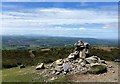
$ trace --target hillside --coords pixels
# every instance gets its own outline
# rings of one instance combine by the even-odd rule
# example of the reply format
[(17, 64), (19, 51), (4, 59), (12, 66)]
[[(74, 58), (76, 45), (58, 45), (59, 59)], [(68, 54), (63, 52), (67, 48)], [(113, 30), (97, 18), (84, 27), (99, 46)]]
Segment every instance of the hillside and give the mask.
[(55, 83), (61, 82), (65, 82), (65, 84), (68, 82), (118, 82), (118, 63), (111, 62), (107, 62), (108, 66), (108, 72), (106, 73), (96, 75), (94, 74), (80, 74), (80, 73), (69, 75), (60, 76), (60, 77), (54, 80), (51, 79), (53, 78), (44, 78), (44, 74), (42, 74), (43, 70), (37, 70), (39, 71), (35, 70), (35, 67), (37, 66), (29, 66), (25, 68), (21, 69), (19, 67), (8, 69), (3, 69), (2, 80), (4, 82), (37, 82), (41, 83), (39, 82), (43, 83), (44, 81), (57, 82)]
[[(72, 51), (73, 53), (74, 47), (59, 47), (57, 48), (47, 48), (46, 50), (46, 48), (34, 50), (33, 52), (35, 56), (36, 57), (32, 60), (31, 56), (30, 58), (29, 50), (2, 50), (2, 64), (3, 68), (8, 68), (15, 67), (22, 64), (31, 65), (35, 65), (40, 62), (47, 63), (45, 64), (50, 63), (58, 59), (64, 58), (68, 56)], [(120, 52), (119, 54), (120, 49), (119, 48), (103, 47), (90, 47), (90, 56), (94, 55), (99, 57), (104, 60), (113, 61), (113, 60), (119, 58), (120, 60)]]
[[(76, 38), (58, 37), (29, 37), (17, 36), (15, 37), (4, 37), (3, 40), (2, 60), (2, 65), (3, 69), (2, 70), (3, 72), (2, 77), (3, 77), (2, 81), (5, 82), (43, 82), (47, 81), (52, 82), (102, 82), (117, 82), (118, 80), (118, 63), (113, 62), (114, 59), (119, 59), (120, 57), (120, 52), (119, 54), (120, 49), (116, 47), (115, 46), (114, 41), (107, 40), (103, 40), (91, 38)], [(108, 70), (107, 73), (105, 73), (97, 75), (86, 73), (88, 74), (75, 73), (77, 74), (70, 74), (59, 76), (56, 78), (47, 77), (45, 76), (46, 72), (49, 73), (47, 70), (48, 69), (40, 70), (35, 70), (35, 69), (39, 62), (40, 63), (44, 63), (46, 67), (58, 59), (62, 59), (68, 57), (68, 55), (74, 51), (74, 47), (73, 46), (74, 42), (78, 41), (79, 40), (86, 41), (90, 43), (91, 45), (89, 49), (90, 51), (89, 56), (98, 56), (100, 59), (105, 60), (107, 61), (108, 67), (107, 65)], [(32, 50), (35, 57), (33, 59), (30, 55), (30, 50)], [(20, 69), (20, 67), (21, 65), (25, 65), (25, 68)]]
[(116, 46), (118, 45), (117, 40), (100, 39), (92, 38), (83, 38), (67, 37), (58, 37), (42, 36), (2, 36), (2, 44), (3, 42), (2, 48), (3, 50), (8, 49), (6, 50), (12, 49), (16, 49), (20, 50), (27, 49), (36, 49), (50, 47), (48, 48), (53, 47), (62, 47), (64, 46), (69, 47), (73, 46), (73, 44), (79, 40), (81, 40), (89, 43), (93, 46)]

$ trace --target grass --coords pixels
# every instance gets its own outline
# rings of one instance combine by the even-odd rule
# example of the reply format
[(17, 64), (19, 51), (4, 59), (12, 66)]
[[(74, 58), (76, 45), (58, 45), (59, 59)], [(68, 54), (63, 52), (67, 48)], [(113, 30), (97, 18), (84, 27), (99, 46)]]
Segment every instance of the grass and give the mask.
[[(51, 77), (47, 78), (49, 77), (43, 77), (44, 75), (48, 73), (48, 71), (44, 73), (41, 75), (39, 74), (45, 69), (41, 70), (35, 70), (35, 67), (37, 66), (28, 66), (25, 68), (19, 69), (21, 68), (17, 67), (8, 69), (4, 69), (0, 72), (2, 72), (2, 82), (38, 82), (42, 84), (44, 81), (45, 80), (47, 80)], [(55, 83), (62, 82), (72, 82), (73, 76), (74, 75), (68, 75), (70, 74), (66, 75), (61, 76), (63, 75), (61, 75), (58, 77), (59, 78), (52, 81), (49, 82), (55, 82), (53, 83), (57, 82)], [(102, 69), (105, 67), (98, 66), (96, 67), (92, 67), (95, 69), (93, 70), (99, 72), (99, 71), (102, 67)], [(116, 63), (116, 64), (120, 64), (120, 63)], [(114, 63), (116, 62), (111, 62)]]
[(107, 72), (107, 69), (105, 65), (94, 65), (93, 67), (92, 65), (90, 72), (94, 74), (98, 74), (102, 73)]
[[(44, 82), (44, 80), (48, 80), (48, 78), (44, 78), (43, 76), (45, 73), (41, 75), (39, 74), (44, 70), (35, 70), (35, 67), (37, 66), (28, 66), (25, 68), (19, 69), (21, 68), (17, 67), (8, 69), (3, 69), (2, 72), (2, 82)], [(57, 79), (52, 81), (53, 82), (66, 82), (68, 77), (66, 76), (62, 76)]]
[(0, 84), (1, 84), (2, 80), (2, 70), (0, 68)]
[(72, 75), (64, 75), (62, 76), (57, 79), (51, 82), (69, 82), (73, 80), (69, 80), (71, 76)]
[(18, 67), (15, 68), (5, 69), (2, 70), (2, 82), (31, 82), (34, 77), (37, 77), (40, 76), (32, 72), (35, 70), (35, 67), (28, 67), (21, 69)]

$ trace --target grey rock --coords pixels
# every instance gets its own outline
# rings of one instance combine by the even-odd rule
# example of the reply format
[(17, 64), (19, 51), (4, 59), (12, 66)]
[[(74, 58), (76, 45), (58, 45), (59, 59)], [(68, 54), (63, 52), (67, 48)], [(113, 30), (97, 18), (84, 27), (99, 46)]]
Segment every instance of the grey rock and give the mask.
[(42, 63), (36, 67), (36, 70), (43, 69), (45, 68), (43, 63)]
[(97, 63), (98, 61), (98, 57), (96, 56), (92, 56), (85, 59), (88, 63)]
[(23, 65), (20, 65), (20, 69), (23, 68), (25, 68), (25, 65), (21, 64)]
[(100, 63), (106, 64), (105, 60), (99, 60), (99, 64)]
[(70, 68), (70, 65), (68, 63), (64, 63), (63, 66), (64, 72), (68, 72)]
[(76, 51), (72, 54), (74, 55), (78, 55), (79, 53), (80, 52)]
[(115, 73), (115, 71), (112, 71), (112, 73)]
[(58, 75), (61, 73), (59, 72), (54, 73), (57, 75)]
[(74, 59), (75, 57), (76, 56), (72, 53), (67, 57), (70, 59)]
[(80, 64), (82, 65), (80, 66), (85, 66), (86, 65), (86, 61), (84, 59)]
[(114, 67), (110, 65), (108, 68), (112, 68)]
[(63, 67), (61, 66), (56, 66), (55, 69), (57, 71), (62, 71), (63, 69)]
[[(44, 69), (44, 73), (42, 74), (47, 73), (47, 76), (52, 77), (50, 80), (54, 80), (55, 78), (52, 76), (58, 77), (57, 76), (57, 75), (61, 75), (72, 74), (79, 73), (79, 72), (84, 74), (88, 72), (95, 73), (101, 73), (107, 71), (107, 65), (104, 60), (102, 60), (98, 57), (97, 56), (93, 56), (86, 58), (86, 57), (89, 53), (89, 44), (86, 42), (79, 41), (79, 42), (74, 45), (76, 46), (74, 52), (70, 54), (67, 58), (61, 59), (59, 59), (49, 65), (48, 64), (48, 68)], [(40, 67), (37, 69), (41, 69), (44, 68), (44, 64), (42, 65), (41, 63), (40, 65), (35, 68)], [(113, 71), (112, 73), (114, 73)], [(48, 73), (49, 72), (51, 73)]]
[(55, 74), (56, 72), (57, 71), (53, 70), (52, 74)]
[(54, 62), (58, 65), (62, 65), (63, 64), (63, 60), (61, 59), (59, 59)]

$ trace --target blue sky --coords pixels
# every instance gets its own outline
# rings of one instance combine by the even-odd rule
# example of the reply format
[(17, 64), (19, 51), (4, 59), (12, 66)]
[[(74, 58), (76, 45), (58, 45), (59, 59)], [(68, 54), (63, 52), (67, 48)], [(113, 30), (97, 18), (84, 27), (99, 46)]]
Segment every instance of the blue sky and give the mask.
[(3, 2), (2, 5), (2, 34), (5, 35), (39, 35), (56, 36), (75, 37), (82, 37), (97, 38), (101, 38), (116, 39), (118, 34), (118, 26), (117, 28), (118, 22), (118, 3), (116, 2)]

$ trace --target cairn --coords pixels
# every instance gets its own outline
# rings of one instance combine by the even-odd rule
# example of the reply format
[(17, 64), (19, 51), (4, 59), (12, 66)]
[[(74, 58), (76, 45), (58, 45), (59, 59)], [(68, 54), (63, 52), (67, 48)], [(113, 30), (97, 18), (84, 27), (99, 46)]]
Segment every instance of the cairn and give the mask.
[(68, 74), (83, 73), (92, 72), (93, 74), (95, 70), (92, 70), (96, 68), (94, 67), (101, 67), (102, 65), (102, 71), (97, 71), (101, 73), (102, 72), (107, 70), (107, 65), (104, 60), (102, 60), (97, 56), (89, 56), (89, 43), (81, 41), (79, 41), (74, 44), (75, 48), (73, 53), (71, 53), (68, 57), (63, 59), (59, 59), (52, 63), (48, 66), (47, 65), (47, 69), (49, 69), (50, 73), (48, 74), (53, 76), (54, 75)]

